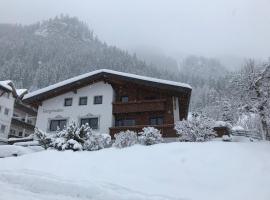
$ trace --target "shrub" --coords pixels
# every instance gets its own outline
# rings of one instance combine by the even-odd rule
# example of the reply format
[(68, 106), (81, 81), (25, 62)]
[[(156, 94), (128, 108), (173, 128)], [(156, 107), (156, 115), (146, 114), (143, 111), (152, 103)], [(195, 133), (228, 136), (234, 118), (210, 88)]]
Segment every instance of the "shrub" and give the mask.
[(126, 147), (131, 146), (137, 143), (137, 133), (133, 131), (127, 130), (128, 131), (123, 131), (116, 134), (115, 135), (115, 141), (113, 145), (118, 148), (122, 148)]
[(151, 145), (161, 143), (163, 140), (162, 135), (161, 135), (159, 130), (153, 127), (144, 127), (142, 132), (139, 133), (140, 136), (138, 138), (140, 143), (144, 145)]
[(48, 137), (48, 135), (38, 130), (36, 132), (37, 138), (40, 144), (41, 144), (47, 148), (50, 147), (54, 148), (61, 151), (64, 150), (71, 150), (75, 151), (88, 150), (90, 151), (97, 150), (107, 147), (110, 143), (111, 141), (111, 137), (107, 134), (103, 134), (97, 133), (92, 131), (88, 124), (83, 125), (79, 127), (73, 122), (67, 126), (64, 130), (58, 132), (53, 136), (55, 137)]
[(215, 137), (216, 135), (213, 129), (213, 127), (214, 121), (202, 115), (202, 116), (196, 115), (198, 114), (193, 114), (190, 120), (186, 120), (180, 121), (175, 124), (175, 129), (177, 132), (180, 141), (199, 142), (207, 141)]
[(92, 131), (88, 124), (78, 127), (75, 122), (71, 122), (66, 128), (61, 131), (56, 133), (56, 137), (52, 142), (52, 147), (58, 150), (71, 150), (78, 151), (83, 149), (83, 145), (88, 138)]
[(232, 140), (232, 137), (229, 135), (223, 135), (222, 137), (222, 141), (229, 142), (233, 141)]
[(83, 149), (85, 150), (92, 151), (101, 149), (105, 148), (109, 146), (111, 142), (111, 138), (110, 135), (106, 134), (94, 133), (92, 132), (88, 137), (84, 144), (83, 145)]
[(34, 135), (35, 139), (38, 140), (38, 141), (40, 145), (41, 146), (46, 149), (48, 149), (50, 147), (53, 140), (53, 138), (48, 134), (39, 130), (40, 129), (35, 128)]

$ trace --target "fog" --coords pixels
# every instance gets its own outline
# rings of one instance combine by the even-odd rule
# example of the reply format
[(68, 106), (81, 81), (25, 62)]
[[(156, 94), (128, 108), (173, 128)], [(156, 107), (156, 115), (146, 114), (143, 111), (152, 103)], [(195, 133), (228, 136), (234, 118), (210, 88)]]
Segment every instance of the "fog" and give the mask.
[(28, 24), (53, 17), (62, 13), (77, 17), (86, 22), (89, 26), (100, 38), (108, 43), (125, 49), (132, 50), (145, 47), (154, 49), (167, 55), (177, 59), (183, 55), (192, 54), (214, 57), (230, 56), (239, 57), (265, 58), (269, 56), (270, 48), (270, 0), (156, 0), (78, 0), (0, 0), (0, 23), (17, 23)]

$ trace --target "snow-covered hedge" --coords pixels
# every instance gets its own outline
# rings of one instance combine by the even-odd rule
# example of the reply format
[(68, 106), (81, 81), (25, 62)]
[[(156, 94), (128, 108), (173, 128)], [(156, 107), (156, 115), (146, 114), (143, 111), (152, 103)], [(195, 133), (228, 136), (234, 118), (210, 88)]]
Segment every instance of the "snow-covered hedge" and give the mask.
[(36, 128), (35, 133), (37, 140), (38, 140), (40, 145), (46, 149), (50, 147), (59, 150), (70, 150), (77, 151), (86, 150), (90, 151), (97, 150), (107, 147), (110, 143), (111, 141), (111, 137), (107, 134), (103, 134), (97, 133), (92, 131), (88, 124), (80, 126), (81, 127), (78, 126), (73, 122), (67, 126), (64, 130), (60, 131), (53, 135), (50, 135), (41, 131), (37, 129)]
[(140, 136), (138, 138), (139, 142), (144, 145), (150, 145), (157, 144), (163, 142), (163, 140), (162, 135), (161, 135), (159, 130), (153, 127), (144, 127), (142, 132), (139, 133)]
[(133, 131), (127, 130), (128, 131), (123, 131), (116, 134), (115, 135), (115, 141), (113, 145), (114, 146), (119, 148), (123, 148), (126, 147), (131, 146), (137, 143), (137, 133)]
[(178, 121), (175, 125), (175, 129), (177, 132), (180, 141), (199, 142), (207, 141), (215, 137), (216, 135), (213, 129), (214, 121), (204, 116), (196, 115), (198, 114), (193, 114), (191, 118), (188, 120)]

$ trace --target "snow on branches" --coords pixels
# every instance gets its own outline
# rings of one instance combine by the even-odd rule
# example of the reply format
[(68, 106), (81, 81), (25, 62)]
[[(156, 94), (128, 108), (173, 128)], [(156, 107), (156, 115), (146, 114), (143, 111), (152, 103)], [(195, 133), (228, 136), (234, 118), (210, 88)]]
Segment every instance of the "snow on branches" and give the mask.
[(94, 132), (89, 126), (88, 124), (83, 125), (79, 127), (73, 122), (66, 127), (66, 128), (61, 131), (59, 131), (55, 134), (50, 135), (43, 132), (37, 129), (36, 128), (35, 134), (37, 139), (41, 145), (42, 146), (46, 149), (50, 147), (61, 151), (64, 150), (70, 150), (77, 151), (86, 150), (90, 151), (97, 150), (104, 148), (109, 145), (111, 141), (111, 137), (107, 134), (103, 134)]
[(126, 131), (122, 131), (116, 134), (115, 135), (115, 141), (113, 145), (114, 146), (119, 148), (123, 148), (126, 147), (131, 146), (137, 143), (137, 133), (133, 131), (128, 130)]
[(180, 141), (199, 142), (207, 141), (215, 137), (215, 133), (213, 129), (214, 121), (202, 115), (200, 116), (197, 114), (192, 114), (191, 120), (187, 120), (179, 121), (175, 124), (175, 129), (177, 132)]
[(157, 144), (163, 142), (163, 140), (162, 135), (161, 135), (159, 130), (153, 127), (144, 127), (142, 132), (139, 133), (139, 135), (140, 135), (138, 139), (141, 144), (146, 145), (150, 145)]

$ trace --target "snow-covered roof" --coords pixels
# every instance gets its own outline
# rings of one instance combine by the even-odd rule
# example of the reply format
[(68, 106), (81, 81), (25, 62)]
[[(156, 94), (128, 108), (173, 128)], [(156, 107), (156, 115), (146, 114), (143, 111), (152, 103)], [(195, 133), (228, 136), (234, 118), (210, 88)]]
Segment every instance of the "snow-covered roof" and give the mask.
[(88, 73), (77, 76), (66, 80), (49, 86), (32, 92), (25, 95), (23, 99), (27, 99), (38, 95), (43, 93), (51, 91), (58, 88), (81, 80), (82, 79), (87, 78), (100, 73), (106, 73), (110, 74), (117, 75), (134, 79), (152, 82), (161, 84), (168, 85), (185, 88), (192, 89), (192, 88), (190, 85), (183, 83), (166, 80), (160, 79), (144, 76), (127, 73), (117, 71), (106, 69), (99, 69), (101, 70), (96, 70)]
[(13, 96), (17, 98), (17, 97), (21, 98), (22, 96), (28, 92), (28, 90), (26, 89), (16, 89), (12, 81), (10, 80), (6, 80), (4, 81), (0, 81), (0, 87), (1, 87), (13, 93)]
[(12, 91), (12, 88), (10, 84), (13, 82), (10, 80), (6, 80), (4, 81), (0, 81), (0, 85), (1, 87), (6, 89), (7, 90)]
[(20, 97), (26, 94), (28, 91), (27, 89), (16, 89), (16, 94), (17, 92), (18, 97)]

